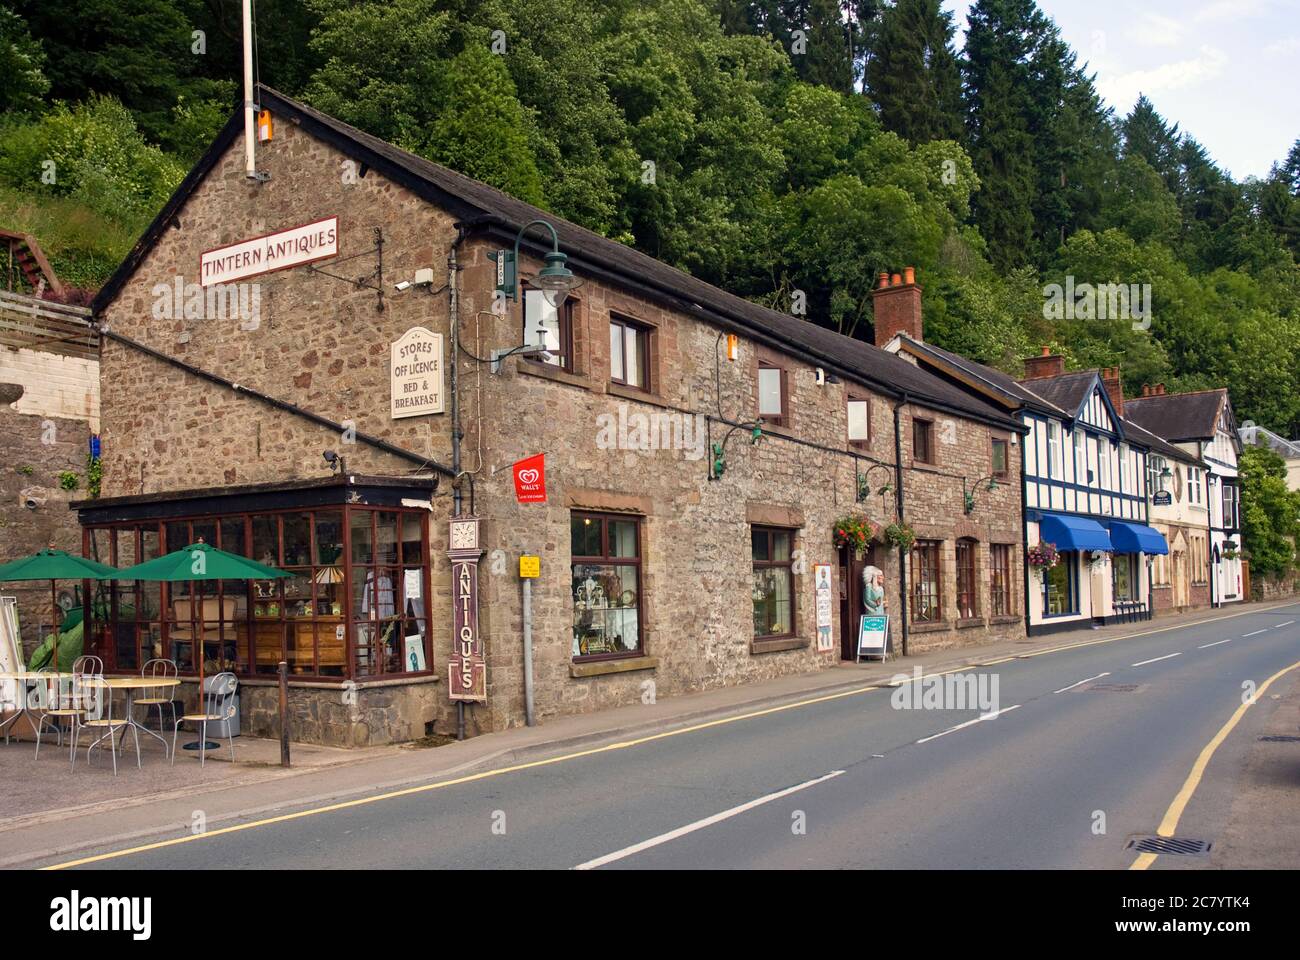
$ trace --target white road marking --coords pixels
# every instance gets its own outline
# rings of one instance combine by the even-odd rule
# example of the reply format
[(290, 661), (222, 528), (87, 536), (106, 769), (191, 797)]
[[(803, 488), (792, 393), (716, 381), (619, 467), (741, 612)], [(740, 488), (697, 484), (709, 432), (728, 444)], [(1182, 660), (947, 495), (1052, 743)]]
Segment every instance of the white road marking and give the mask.
[(1096, 676), (1085, 679), (1072, 684), (1055, 691), (1053, 692), (1059, 694), (1075, 688), (1081, 685), (1110, 675), (1110, 672), (1104, 672)]
[(1233, 638), (1226, 639), (1203, 645), (1202, 645), (1197, 649), (1205, 649), (1222, 644), (1226, 643), (1231, 642)]
[(633, 855), (730, 818), (762, 805), (803, 790), (842, 775), (845, 770), (836, 770), (826, 775), (756, 799), (687, 825), (614, 852), (577, 865), (575, 870), (590, 870)]
[(1165, 660), (1170, 659), (1177, 656), (1182, 655), (1182, 652), (1177, 652), (1172, 654), (1131, 664), (1132, 667), (1137, 667)]
[(1267, 632), (1268, 627), (1260, 630), (1254, 631), (1243, 635), (1243, 638), (1247, 638), (1252, 636), (1261, 634)]
[(1294, 624), (1297, 621), (1291, 620), (1276, 625), (1273, 629), (1280, 629), (1280, 628)]
[(973, 719), (954, 726), (934, 735), (917, 740), (915, 744), (922, 744), (981, 722), (995, 718), (1000, 715), (1018, 708), (1021, 705), (1014, 705), (1009, 707), (981, 715)]

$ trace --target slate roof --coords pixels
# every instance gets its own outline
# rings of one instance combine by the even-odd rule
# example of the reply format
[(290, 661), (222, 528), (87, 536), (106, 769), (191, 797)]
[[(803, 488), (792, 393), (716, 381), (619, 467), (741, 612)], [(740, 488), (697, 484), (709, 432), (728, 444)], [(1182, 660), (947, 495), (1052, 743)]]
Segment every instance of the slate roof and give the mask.
[[(878, 347), (737, 297), (653, 258), (363, 132), (261, 84), (258, 88), (260, 105), (301, 126), (304, 130), (456, 216), (466, 233), (484, 233), (512, 244), (519, 227), (539, 217), (553, 223), (572, 270), (628, 289), (721, 328), (739, 333), (894, 398), (908, 397), (922, 405), (1005, 428), (1023, 430), (1022, 424), (997, 406)], [(92, 306), (97, 314), (113, 301), (189, 196), (242, 131), (242, 113), (236, 112), (97, 296)], [(535, 253), (545, 252), (542, 235), (530, 233), (521, 245)]]
[(1039, 412), (1059, 416), (1070, 416), (1074, 411), (1066, 411), (1041, 397), (1008, 374), (995, 368), (975, 361), (932, 344), (915, 340), (903, 334), (904, 348), (923, 357), (930, 357), (957, 370), (966, 377), (976, 380), (986, 389), (1004, 398), (1007, 403), (1017, 408), (1024, 406)]
[[(1166, 457), (1202, 467), (1208, 466), (1201, 458), (1153, 434), (1125, 416), (1123, 420), (1127, 439), (1131, 442), (1149, 447), (1151, 452)], [(1125, 400), (1126, 414), (1129, 401)]]
[(1135, 398), (1125, 402), (1125, 418), (1164, 439), (1173, 442), (1212, 440), (1216, 435), (1219, 413), (1226, 394), (1225, 388), (1206, 391)]
[(1097, 376), (1095, 369), (1065, 373), (1054, 377), (1020, 381), (1021, 386), (1034, 392), (1039, 396), (1063, 410), (1073, 418), (1089, 395)]

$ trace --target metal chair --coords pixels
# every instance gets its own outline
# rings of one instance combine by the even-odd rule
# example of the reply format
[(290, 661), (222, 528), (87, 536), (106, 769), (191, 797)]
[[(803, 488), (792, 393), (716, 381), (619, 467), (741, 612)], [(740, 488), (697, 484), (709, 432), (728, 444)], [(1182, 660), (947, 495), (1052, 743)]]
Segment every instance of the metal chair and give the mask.
[(86, 675), (79, 680), (86, 716), (86, 720), (73, 724), (73, 751), (75, 768), (75, 752), (80, 730), (102, 731), (87, 747), (87, 764), (91, 762), (92, 751), (99, 743), (108, 738), (115, 777), (117, 773), (117, 751), (115, 743), (116, 733), (124, 728), (129, 726), (134, 738), (138, 770), (141, 766), (141, 757), (137, 730), (126, 718), (115, 718), (112, 713), (113, 690), (102, 675)]
[[(176, 702), (167, 690), (168, 695), (164, 697), (156, 693), (133, 700), (133, 706), (146, 706), (146, 719), (151, 708), (157, 707), (159, 719), (159, 734), (165, 736), (165, 729), (163, 725), (163, 707), (169, 708), (174, 722), (177, 716)], [(178, 667), (174, 660), (162, 658), (148, 660), (142, 667), (140, 672), (141, 678), (175, 678), (178, 674)]]
[[(59, 721), (68, 720), (70, 733), (85, 715), (84, 693), (77, 679), (89, 675), (103, 675), (103, 659), (93, 655), (81, 655), (72, 662), (71, 681), (66, 688), (61, 678), (52, 678), (49, 685), (49, 704), (42, 712), (41, 721), (36, 730), (36, 755), (38, 759), (44, 725), (48, 721), (55, 731), (58, 745), (61, 746), (63, 731)], [(75, 762), (75, 758), (70, 735), (70, 761)]]
[(228, 671), (213, 675), (210, 690), (206, 692), (199, 690), (200, 712), (182, 715), (174, 722), (171, 762), (174, 766), (176, 744), (180, 723), (193, 721), (199, 725), (199, 747), (201, 766), (205, 763), (207, 738), (206, 727), (209, 722), (218, 723), (226, 720), (232, 763), (234, 759), (233, 736), (233, 724), (229, 722), (234, 719), (236, 710), (234, 697), (239, 683), (234, 674)]

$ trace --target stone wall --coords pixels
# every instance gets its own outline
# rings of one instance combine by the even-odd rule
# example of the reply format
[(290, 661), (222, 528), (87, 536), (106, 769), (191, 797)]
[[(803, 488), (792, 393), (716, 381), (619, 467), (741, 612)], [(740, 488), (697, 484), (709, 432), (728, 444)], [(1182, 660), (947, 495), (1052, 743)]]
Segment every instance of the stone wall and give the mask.
[[(85, 477), (90, 429), (87, 422), (48, 414), (44, 402), (28, 402), (27, 391), (37, 378), (31, 370), (24, 371), (9, 365), (7, 376), (28, 376), (21, 383), (0, 382), (0, 562), (8, 562), (54, 544), (57, 548), (80, 554), (82, 541), (75, 514), (69, 510), (68, 502), (85, 496)], [(19, 598), (18, 608), (23, 641), (29, 653), (53, 626), (50, 584), (0, 584), (0, 592)], [(80, 475), (80, 490), (63, 491), (58, 475), (66, 470)], [(58, 589), (71, 594), (75, 585), (63, 582)]]

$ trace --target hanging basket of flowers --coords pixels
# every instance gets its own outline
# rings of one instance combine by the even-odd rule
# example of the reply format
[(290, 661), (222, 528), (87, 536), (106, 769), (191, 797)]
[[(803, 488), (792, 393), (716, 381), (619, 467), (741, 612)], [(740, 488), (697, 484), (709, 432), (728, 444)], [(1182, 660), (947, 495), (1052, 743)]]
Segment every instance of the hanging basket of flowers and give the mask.
[(885, 537), (891, 545), (909, 551), (917, 540), (915, 532), (907, 523), (892, 523), (885, 529)]
[(1092, 552), (1090, 560), (1092, 568), (1101, 568), (1113, 557), (1110, 551), (1097, 550)]
[(862, 553), (879, 534), (879, 527), (867, 517), (858, 515), (849, 515), (838, 519), (834, 525), (834, 546), (839, 547), (849, 547), (857, 554)]
[(1026, 556), (1026, 561), (1033, 570), (1040, 573), (1057, 565), (1060, 559), (1059, 553), (1055, 545), (1049, 542), (1041, 542), (1028, 549)]

